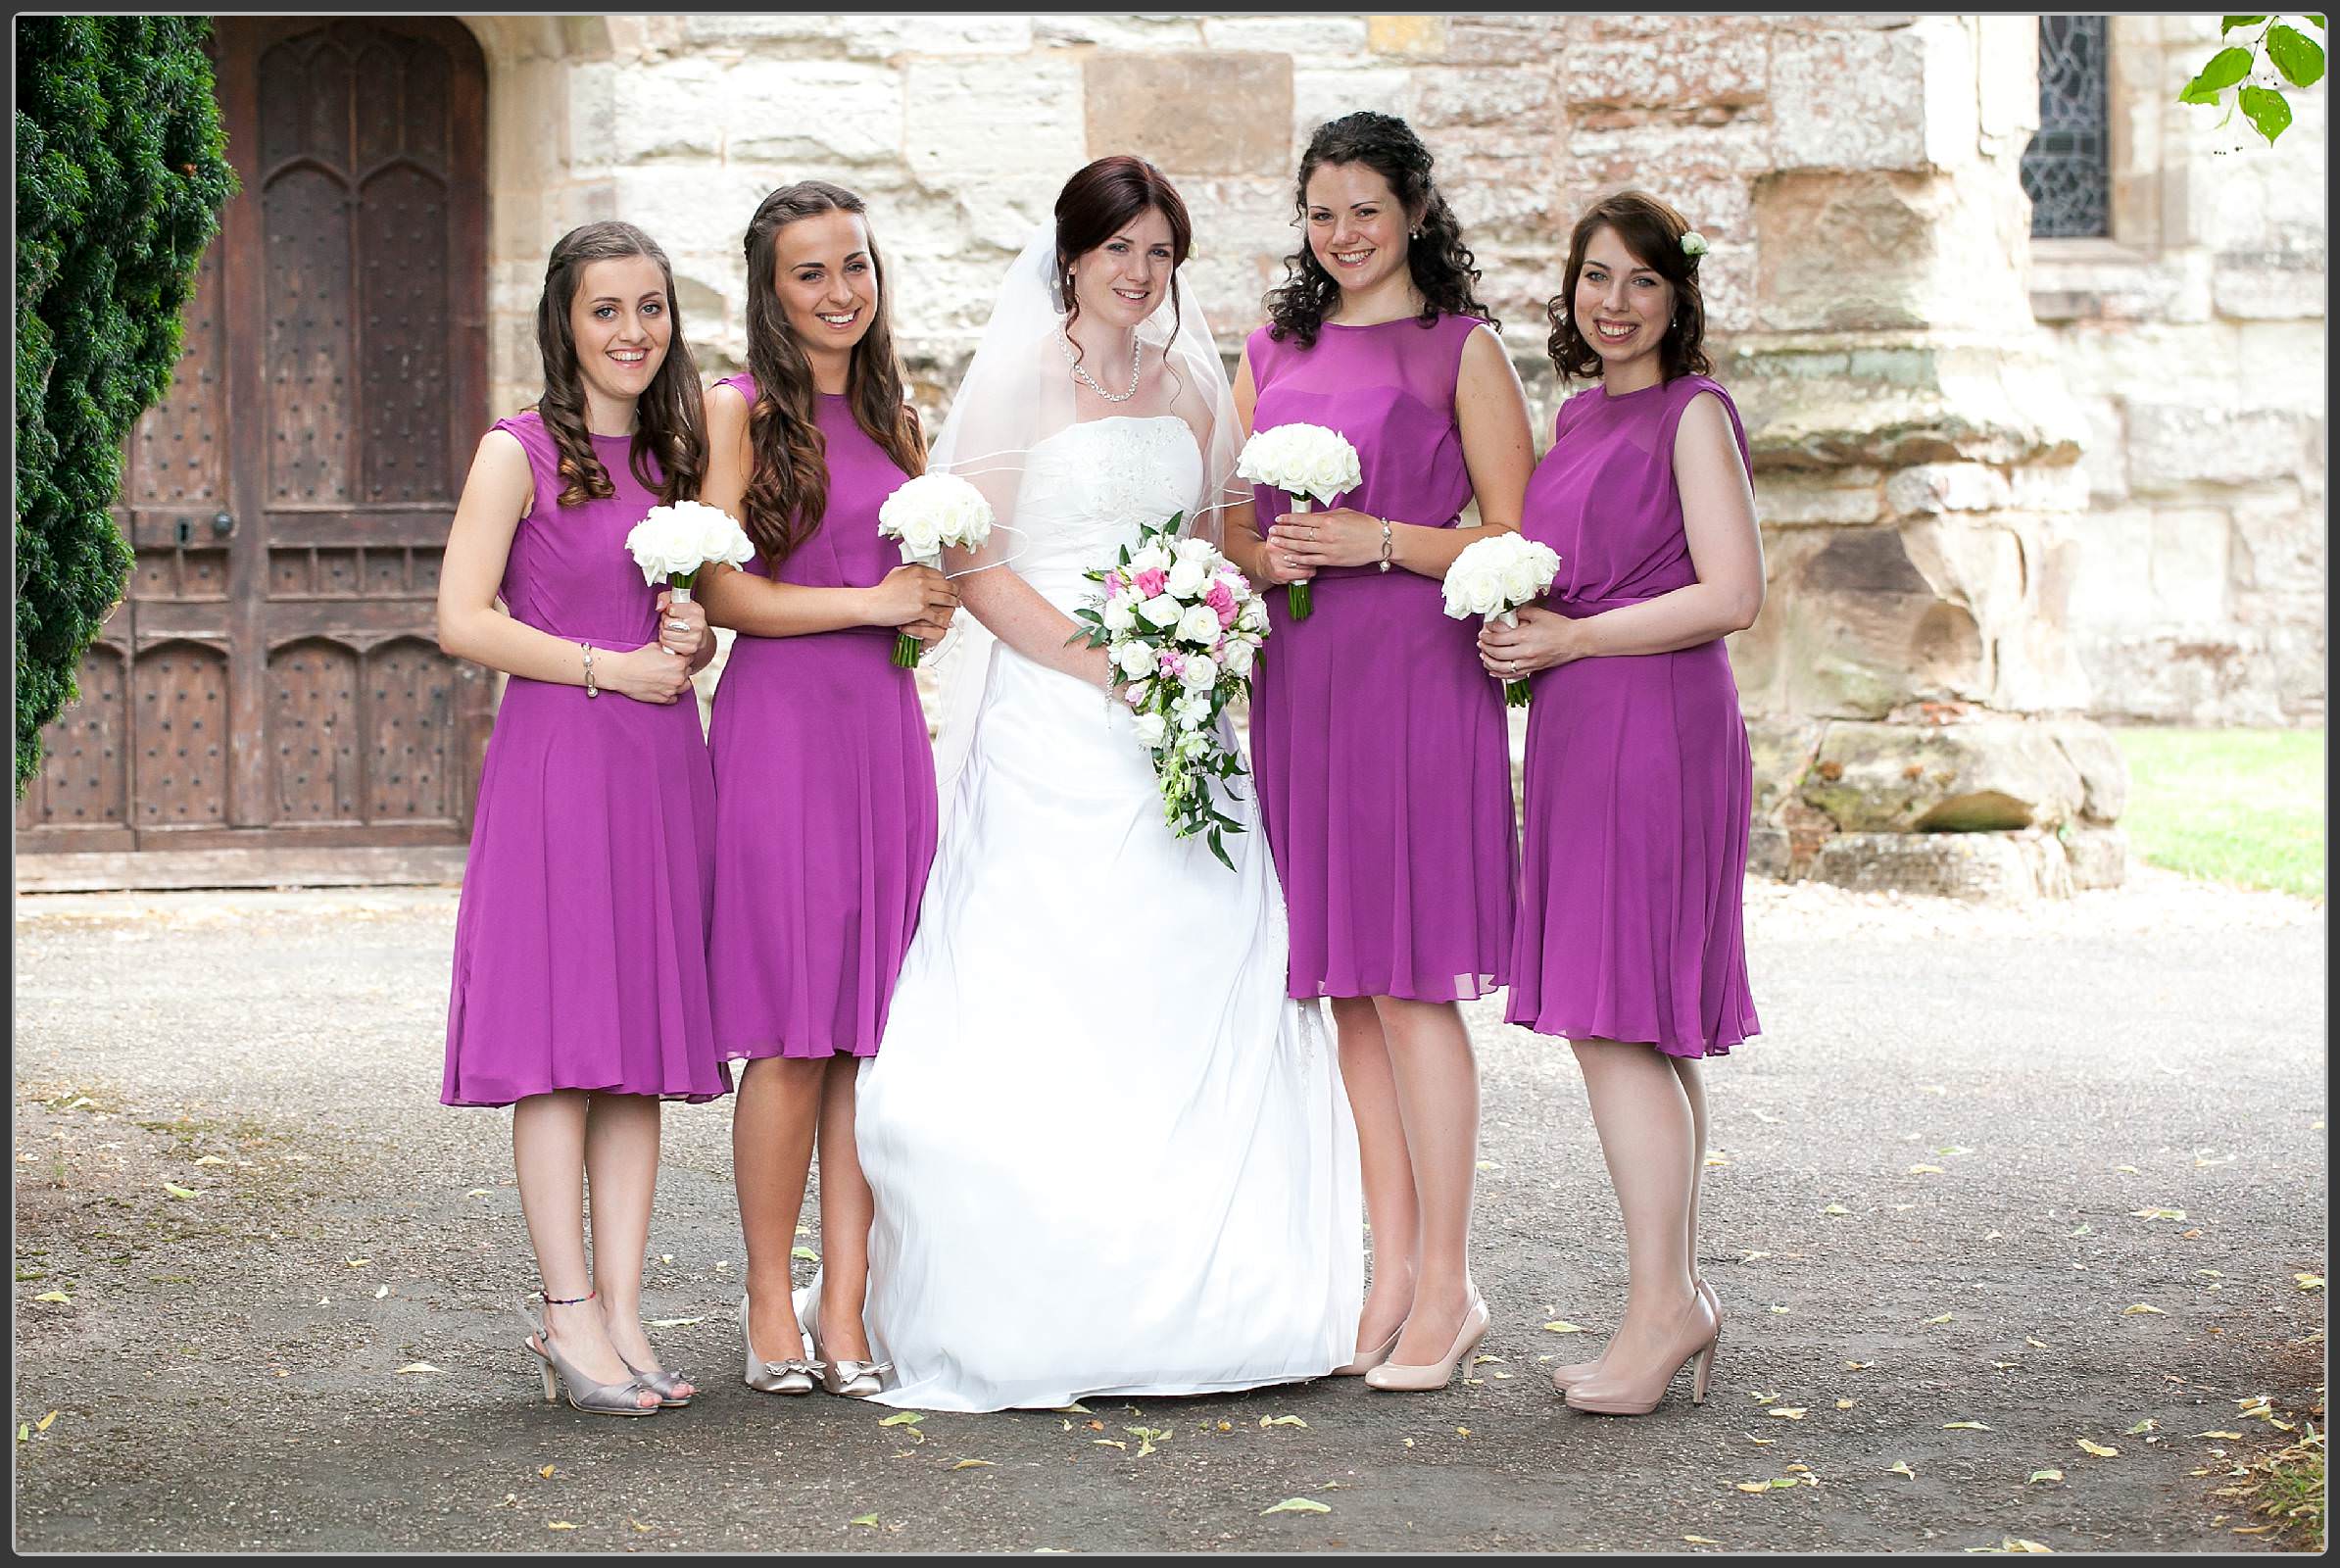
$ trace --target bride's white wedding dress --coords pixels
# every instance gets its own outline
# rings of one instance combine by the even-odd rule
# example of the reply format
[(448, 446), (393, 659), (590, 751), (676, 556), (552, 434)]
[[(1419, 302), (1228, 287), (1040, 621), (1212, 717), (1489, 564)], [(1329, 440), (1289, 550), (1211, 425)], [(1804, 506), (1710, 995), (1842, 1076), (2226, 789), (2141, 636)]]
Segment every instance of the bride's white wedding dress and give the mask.
[[(983, 649), (981, 707), (879, 1052), (860, 1068), (855, 1141), (876, 1200), (865, 1321), (874, 1354), (895, 1363), (883, 1403), (954, 1411), (1061, 1405), (1088, 1395), (1188, 1394), (1318, 1377), (1349, 1359), (1363, 1287), (1355, 1130), (1319, 1010), (1286, 998), (1286, 906), (1247, 785), (1231, 808), (1247, 830), (1225, 839), (1236, 871), (1166, 828), (1149, 759), (1120, 704), (996, 642)], [(1194, 505), (1202, 460), (1185, 419), (1121, 416), (1068, 425), (1033, 447), (1016, 515), (1031, 541), (1013, 569), (1068, 612), (1095, 585), (1084, 579), (1141, 525)]]

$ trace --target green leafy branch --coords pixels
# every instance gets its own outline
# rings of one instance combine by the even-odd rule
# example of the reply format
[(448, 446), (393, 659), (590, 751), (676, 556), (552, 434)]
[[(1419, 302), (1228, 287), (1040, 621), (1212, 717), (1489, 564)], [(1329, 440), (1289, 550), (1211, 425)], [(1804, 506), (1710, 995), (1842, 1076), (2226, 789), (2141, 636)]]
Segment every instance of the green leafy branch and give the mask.
[[(2234, 31), (2257, 26), (2261, 31), (2246, 45), (2223, 46), (2178, 95), (2181, 103), (2216, 106), (2230, 87), (2236, 92), (2219, 123), (2222, 127), (2237, 108), (2271, 145), (2294, 118), (2280, 85), (2252, 80), (2262, 50), (2282, 81), (2303, 89), (2322, 78), (2325, 69), (2324, 49), (2318, 43), (2275, 16), (2224, 16), (2221, 26), (2221, 42)], [(2302, 15), (2319, 33), (2325, 30), (2324, 15)]]

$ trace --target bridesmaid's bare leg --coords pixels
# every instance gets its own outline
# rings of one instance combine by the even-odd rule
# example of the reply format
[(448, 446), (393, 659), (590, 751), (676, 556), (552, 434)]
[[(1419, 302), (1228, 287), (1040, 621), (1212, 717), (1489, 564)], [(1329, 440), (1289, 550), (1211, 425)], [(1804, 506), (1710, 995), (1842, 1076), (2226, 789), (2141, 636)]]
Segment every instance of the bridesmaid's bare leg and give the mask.
[(513, 1152), (523, 1213), (536, 1258), (543, 1295), (578, 1303), (564, 1306), (540, 1303), (547, 1329), (562, 1354), (586, 1377), (604, 1384), (622, 1383), (628, 1376), (609, 1339), (597, 1301), (581, 1300), (595, 1289), (585, 1254), (584, 1179), (588, 1097), (583, 1092), (561, 1091), (523, 1098), (513, 1107)]
[(746, 1061), (736, 1093), (732, 1133), (736, 1189), (748, 1260), (748, 1290), (751, 1301), (750, 1335), (756, 1354), (770, 1361), (807, 1357), (792, 1304), (791, 1258), (812, 1155), (826, 1059), (768, 1057)]
[(1577, 1387), (1587, 1389), (1615, 1378), (1638, 1381), (1665, 1351), (1689, 1305), (1694, 1288), (1684, 1246), (1694, 1171), (1694, 1121), (1682, 1081), (1663, 1054), (1645, 1044), (1582, 1039), (1572, 1042), (1585, 1084), (1604, 1157), (1625, 1219), (1630, 1284), (1625, 1317), (1604, 1352), (1598, 1374)]
[[(583, 1153), (590, 1187), (595, 1290), (609, 1341), (623, 1357), (644, 1372), (662, 1369), (641, 1326), (641, 1291), (655, 1193), (660, 1135), (660, 1102), (655, 1095), (598, 1094), (589, 1097)], [(686, 1382), (675, 1387), (676, 1396), (687, 1397), (695, 1390)]]
[(1693, 1130), (1691, 1177), (1685, 1236), (1687, 1271), (1694, 1282), (1702, 1277), (1698, 1259), (1698, 1233), (1704, 1162), (1708, 1144), (1709, 1118), (1700, 1063), (1697, 1058), (1666, 1056), (1681, 1083), (1692, 1115)]
[(1419, 1205), (1419, 1265), (1412, 1308), (1391, 1360), (1404, 1366), (1434, 1363), (1447, 1355), (1469, 1308), (1471, 1286), (1468, 1247), (1477, 1146), (1479, 1096), (1475, 1062), (1466, 1028), (1455, 1004), (1375, 998), (1389, 1054)]
[(821, 1283), (818, 1322), (823, 1355), (829, 1359), (871, 1359), (862, 1318), (868, 1274), (868, 1239), (874, 1211), (873, 1194), (858, 1162), (853, 1131), (858, 1058), (840, 1054), (829, 1059), (822, 1084), (817, 1141), (820, 1175), (819, 1209)]
[(1419, 1247), (1420, 1220), (1414, 1178), (1389, 1048), (1372, 998), (1335, 998), (1330, 1003), (1336, 1026), (1341, 1073), (1358, 1136), (1363, 1197), (1372, 1240), (1372, 1279), (1361, 1311), (1355, 1347), (1360, 1354), (1380, 1348), (1404, 1321), (1412, 1306)]

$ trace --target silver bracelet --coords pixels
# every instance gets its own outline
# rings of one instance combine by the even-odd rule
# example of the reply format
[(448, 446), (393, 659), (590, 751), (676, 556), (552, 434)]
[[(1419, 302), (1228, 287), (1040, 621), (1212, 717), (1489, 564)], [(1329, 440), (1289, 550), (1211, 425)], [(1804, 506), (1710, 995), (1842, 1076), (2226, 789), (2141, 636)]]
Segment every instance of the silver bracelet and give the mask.
[(589, 644), (581, 644), (583, 655), (585, 693), (589, 699), (599, 697), (593, 669), (593, 647)]
[(1379, 518), (1382, 532), (1381, 553), (1379, 563), (1380, 571), (1386, 573), (1391, 569), (1391, 559), (1393, 548), (1392, 525), (1388, 518)]

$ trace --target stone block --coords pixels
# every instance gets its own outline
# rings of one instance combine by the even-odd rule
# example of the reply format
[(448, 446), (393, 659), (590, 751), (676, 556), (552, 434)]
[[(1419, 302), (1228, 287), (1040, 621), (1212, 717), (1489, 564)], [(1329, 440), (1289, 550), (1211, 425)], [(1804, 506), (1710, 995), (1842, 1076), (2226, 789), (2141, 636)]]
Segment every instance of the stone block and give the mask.
[(2016, 718), (1991, 718), (1945, 724), (1838, 721), (1831, 724), (1797, 793), (1802, 802), (1826, 813), (1845, 832), (1974, 832), (2055, 826), (2078, 814), (2084, 792), (2079, 772), (2044, 725)]
[(1208, 50), (1241, 53), (1286, 54), (1295, 61), (1332, 65), (1355, 59), (1369, 50), (1369, 24), (1366, 17), (1327, 14), (1274, 16), (1206, 16), (1202, 22), (1203, 44)]
[(2129, 482), (2134, 491), (2167, 492), (2190, 485), (2248, 485), (2270, 477), (2291, 475), (2307, 464), (2312, 416), (2280, 410), (2231, 410), (2202, 401), (2170, 402), (2133, 400), (2127, 405)]
[(2150, 571), (2156, 619), (2181, 627), (2213, 626), (2224, 618), (2228, 600), (2230, 519), (2224, 512), (2206, 509), (2159, 510), (2153, 515)]
[(1037, 57), (957, 61), (913, 58), (903, 72), (903, 153), (910, 170), (922, 179), (950, 186), (986, 178), (1003, 178), (1048, 189), (1051, 198), (1064, 179), (1090, 160), (1083, 116), (1083, 74), (1078, 62), (1050, 55)]
[(1195, 16), (1078, 14), (1035, 14), (1031, 18), (1036, 44), (1052, 47), (1089, 44), (1119, 50), (1143, 50), (1164, 48), (1198, 48), (1202, 45), (1201, 19)]
[(1298, 156), (1317, 127), (1328, 122), (1358, 111), (1370, 110), (1412, 121), (1418, 117), (1413, 102), (1413, 73), (1404, 67), (1295, 68), (1292, 74), (1292, 172), (1296, 172)]
[(1838, 834), (1821, 847), (1807, 874), (1814, 880), (1858, 891), (1956, 898), (1980, 903), (2027, 903), (2043, 897), (2069, 897), (2072, 883), (2062, 846), (2052, 835), (2030, 833)]
[(1828, 726), (1826, 721), (1796, 717), (1770, 717), (1758, 715), (1745, 719), (1753, 768), (1754, 791), (1751, 815), (1758, 820), (1769, 820), (1783, 802), (1793, 798), (1817, 753)]
[(2019, 156), (2039, 125), (2039, 99), (2036, 70), (2022, 70), (2023, 62), (2037, 62), (2037, 16), (1985, 14), (1977, 17), (1977, 52), (1984, 66), (1977, 74), (1977, 122), (1985, 155), (1999, 153), (2004, 142)]
[(1747, 867), (1749, 874), (1779, 881), (1791, 880), (1793, 865), (1787, 833), (1781, 828), (1760, 823), (1750, 827)]
[(618, 158), (615, 101), (618, 71), (613, 65), (588, 63), (577, 66), (566, 74), (566, 112), (568, 123), (568, 168), (573, 169), (605, 167)]
[(2311, 508), (2297, 491), (2274, 496), (2238, 498), (2231, 511), (2232, 526), (2231, 581), (2238, 588), (2273, 595), (2321, 594), (2328, 559), (2320, 508)]
[(725, 71), (710, 59), (686, 59), (612, 71), (608, 135), (611, 161), (621, 166), (663, 161), (714, 162), (721, 155), (721, 122), (710, 109), (722, 101)]
[(2219, 256), (2213, 281), (2213, 303), (2219, 316), (2263, 319), (2322, 320), (2327, 291), (2326, 253), (2320, 249)]
[(885, 59), (907, 55), (933, 56), (1022, 55), (1034, 48), (1034, 17), (1020, 15), (928, 13), (921, 15), (883, 17), (862, 15), (848, 18), (842, 31), (850, 55), (864, 59)]
[(1499, 126), (1512, 136), (1530, 133), (1521, 121), (1549, 122), (1555, 102), (1549, 71), (1536, 68), (1481, 68), (1469, 71), (1426, 70), (1419, 73), (1416, 97), (1417, 128), (1427, 140), (1435, 140), (1434, 133), (1456, 126)]
[(1286, 55), (1180, 51), (1149, 54), (1098, 52), (1083, 63), (1087, 151), (1090, 158), (1135, 151), (1173, 174), (1290, 174), (1292, 156), (1292, 62)]
[(902, 155), (903, 74), (889, 67), (842, 62), (756, 59), (743, 62), (726, 74), (716, 104), (726, 138), (726, 158), (733, 162), (801, 165), (809, 175), (832, 168), (893, 163)]
[(2082, 514), (2088, 511), (2092, 500), (2091, 475), (2078, 462), (2067, 463), (2025, 463), (2004, 470), (2010, 496), (2009, 505), (2017, 511), (2033, 514)]
[(1408, 14), (1404, 15), (1372, 15), (1367, 17), (1367, 47), (1376, 55), (1415, 58), (1437, 58), (1445, 51), (1447, 44), (1447, 24), (1444, 16)]
[(1855, 468), (1810, 472), (1786, 471), (1767, 475), (1755, 494), (1759, 522), (1769, 527), (1870, 523), (1883, 516), (1883, 503), (1877, 470)]
[(2044, 721), (2044, 727), (2079, 776), (2082, 788), (2079, 815), (2083, 820), (2104, 823), (2116, 822), (2125, 809), (2128, 791), (2128, 774), (2123, 755), (2110, 732), (2091, 719), (2061, 719)]
[(1574, 108), (1641, 107), (1670, 109), (1713, 105), (1740, 108), (1763, 103), (1768, 86), (1769, 37), (1760, 28), (1713, 26), (1675, 35), (1659, 48), (1644, 40), (1579, 44), (1563, 58), (1562, 81), (1566, 101)]
[(1933, 304), (1926, 263), (1938, 242), (1939, 202), (1929, 176), (1898, 173), (1840, 174), (1784, 172), (1758, 178), (1753, 185), (1754, 224), (1759, 247), (1758, 305), (1760, 326), (1780, 331), (1853, 331), (1923, 327), (1931, 320)]
[(1475, 66), (1521, 66), (1558, 61), (1572, 40), (1584, 38), (1590, 20), (1580, 16), (1549, 14), (1472, 14), (1449, 16), (1446, 20), (1446, 46), (1442, 57), (1451, 64)]
[(1922, 44), (1907, 27), (1880, 30), (1848, 28), (1809, 33), (1782, 31), (1774, 36), (1770, 70), (1774, 163), (1778, 170), (1917, 170), (1926, 165), (1925, 121), (1911, 111), (1925, 96), (1925, 58)]
[(2119, 888), (2125, 882), (2128, 863), (2128, 845), (2125, 833), (2117, 827), (2073, 827), (2067, 828), (2061, 836), (2069, 864), (2071, 884), (2077, 891)]
[(1976, 463), (1920, 464), (1895, 472), (1884, 484), (1884, 501), (1888, 514), (1902, 517), (1946, 513), (1981, 513), (2002, 510), (2011, 503), (2011, 490), (2006, 474), (1996, 467)]

